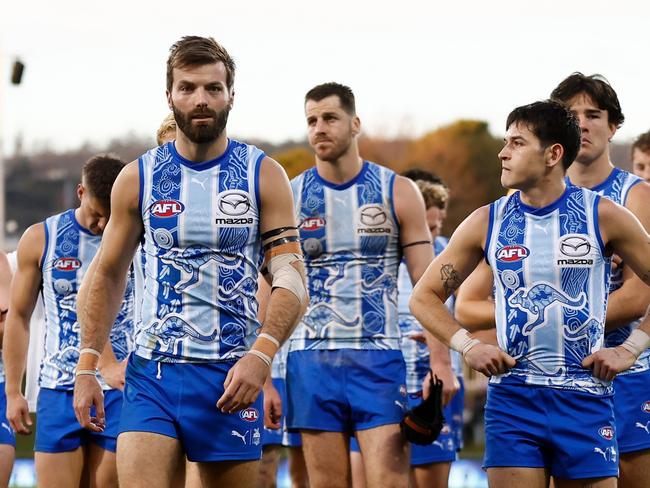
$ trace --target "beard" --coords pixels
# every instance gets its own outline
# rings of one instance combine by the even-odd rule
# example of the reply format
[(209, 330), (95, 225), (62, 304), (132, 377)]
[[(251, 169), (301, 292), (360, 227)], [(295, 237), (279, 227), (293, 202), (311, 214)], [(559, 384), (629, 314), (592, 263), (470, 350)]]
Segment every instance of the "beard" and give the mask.
[[(174, 105), (172, 103), (172, 109), (177, 126), (190, 141), (197, 144), (202, 144), (211, 143), (221, 136), (226, 126), (231, 107), (229, 106), (218, 112), (208, 108), (200, 109), (195, 109), (188, 113), (184, 113)], [(212, 122), (201, 125), (192, 124), (192, 120), (196, 118), (203, 118), (205, 117), (212, 117)]]

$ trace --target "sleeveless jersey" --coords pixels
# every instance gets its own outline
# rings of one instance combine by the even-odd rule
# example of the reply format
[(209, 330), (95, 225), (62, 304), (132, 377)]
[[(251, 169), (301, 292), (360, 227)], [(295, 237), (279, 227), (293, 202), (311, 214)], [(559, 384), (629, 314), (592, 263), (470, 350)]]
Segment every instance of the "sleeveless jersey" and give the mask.
[[(398, 273), (398, 309), (400, 330), (402, 335), (400, 343), (406, 366), (406, 385), (408, 393), (415, 393), (422, 390), (422, 383), (429, 370), (429, 350), (426, 344), (412, 339), (408, 336), (413, 333), (419, 333), (423, 331), (423, 327), (411, 313), (408, 304), (413, 288), (404, 259), (400, 265)], [(458, 376), (462, 376), (462, 357), (458, 352), (450, 350), (451, 365), (454, 373)], [(437, 237), (434, 242), (434, 252), (436, 256), (446, 247), (448, 240), (443, 237)], [(454, 315), (455, 298), (453, 294), (445, 303), (450, 313)]]
[(601, 395), (612, 393), (611, 384), (596, 378), (580, 364), (586, 356), (600, 349), (603, 344), (605, 314), (609, 287), (610, 261), (606, 256), (598, 224), (598, 204), (600, 197), (589, 190), (568, 185), (562, 196), (555, 202), (543, 208), (534, 208), (522, 203), (519, 191), (490, 205), (489, 228), (486, 243), (486, 258), (493, 269), (495, 297), (495, 316), (499, 346), (518, 362), (506, 375), (492, 377), (491, 382), (540, 385), (555, 388), (577, 390)]
[[(41, 388), (71, 390), (74, 386), (74, 374), (79, 355), (80, 337), (80, 326), (77, 319), (76, 302), (79, 287), (88, 268), (100, 245), (101, 237), (93, 234), (77, 222), (74, 208), (60, 214), (50, 217), (44, 222), (45, 234), (45, 249), (41, 260), (42, 282), (42, 292), (45, 314), (45, 333), (43, 361), (40, 368), (39, 383)], [(133, 282), (130, 274), (127, 284), (123, 301), (119, 312), (110, 334), (110, 339), (117, 360), (124, 360), (132, 349), (133, 341)], [(97, 375), (103, 388), (108, 388)]]
[[(620, 205), (625, 206), (630, 189), (637, 184), (643, 181), (643, 179), (619, 168), (614, 168), (606, 180), (591, 189), (593, 191), (611, 200)], [(641, 322), (641, 316), (640, 318), (626, 325), (620, 327), (610, 332), (605, 335), (605, 345), (608, 347), (614, 347), (620, 345), (628, 338), (631, 333)], [(650, 349), (646, 349), (640, 356), (631, 368), (621, 373), (621, 375), (644, 371), (650, 369)], [(610, 293), (620, 288), (623, 283), (623, 264), (622, 264), (612, 271), (610, 286)]]
[(172, 142), (151, 150), (139, 158), (140, 186), (140, 207), (144, 230), (142, 253), (138, 260), (143, 268), (142, 300), (136, 338), (136, 354), (144, 358), (165, 362), (202, 362), (235, 361), (247, 352), (260, 325), (257, 319), (258, 304), (256, 299), (258, 272), (261, 261), (261, 247), (259, 231), (259, 199), (258, 176), (264, 153), (255, 147), (230, 139), (226, 152), (216, 159), (200, 163), (191, 162), (179, 155)]
[(382, 166), (366, 161), (357, 177), (341, 185), (333, 184), (321, 178), (314, 166), (291, 181), (305, 262), (310, 300), (308, 308), (291, 339), (290, 350), (323, 349), (399, 349), (399, 329), (397, 313), (397, 271), (400, 260), (399, 231), (393, 201), (394, 172)]

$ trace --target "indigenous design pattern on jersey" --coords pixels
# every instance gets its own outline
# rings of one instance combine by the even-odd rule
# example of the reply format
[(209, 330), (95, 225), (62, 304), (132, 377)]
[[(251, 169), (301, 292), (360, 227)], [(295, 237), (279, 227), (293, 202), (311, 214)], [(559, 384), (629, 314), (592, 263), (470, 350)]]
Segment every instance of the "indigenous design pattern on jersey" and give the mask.
[[(39, 385), (43, 388), (71, 390), (74, 385), (74, 373), (79, 356), (80, 326), (77, 319), (76, 302), (79, 287), (88, 268), (100, 245), (101, 237), (93, 234), (78, 223), (75, 217), (75, 210), (71, 210), (48, 218), (44, 223), (46, 236), (45, 249), (41, 261), (42, 279), (42, 291), (44, 303), (46, 328), (45, 333), (45, 349), (39, 377)], [(110, 334), (110, 338), (117, 360), (124, 360), (133, 347), (133, 279), (130, 273), (123, 301)], [(109, 388), (102, 383), (103, 388)]]
[[(430, 353), (427, 344), (413, 339), (409, 336), (423, 333), (423, 327), (411, 313), (408, 304), (413, 288), (405, 260), (401, 261), (398, 273), (398, 309), (401, 338), (400, 346), (403, 354), (406, 366), (406, 385), (408, 393), (416, 393), (422, 390), (422, 384), (430, 368), (429, 359)], [(458, 352), (450, 350), (451, 365), (454, 373), (458, 376), (462, 376), (462, 356)], [(436, 257), (447, 246), (448, 240), (444, 237), (438, 236), (434, 242), (434, 253)], [(455, 298), (453, 294), (445, 303), (450, 313), (454, 316)]]
[[(611, 200), (620, 205), (624, 206), (626, 202), (628, 194), (632, 187), (643, 181), (643, 179), (619, 168), (614, 168), (606, 180), (592, 189), (591, 190)], [(631, 333), (641, 323), (641, 318), (619, 328), (605, 334), (605, 345), (608, 347), (614, 347), (620, 345), (628, 338)], [(623, 375), (643, 371), (650, 369), (650, 348), (641, 354), (633, 366), (630, 369), (618, 374)], [(610, 288), (610, 293), (619, 289), (623, 283), (623, 271), (624, 263), (612, 270)]]
[(264, 153), (253, 146), (230, 139), (226, 152), (215, 160), (199, 163), (190, 162), (178, 154), (172, 142), (151, 150), (139, 159), (141, 192), (140, 201), (144, 230), (143, 255), (138, 259), (144, 268), (144, 283), (135, 352), (141, 357), (166, 362), (232, 361), (244, 355), (249, 348), (260, 325), (257, 319), (258, 304), (256, 298), (258, 271), (261, 261), (259, 229), (259, 200), (258, 175)]
[(609, 286), (610, 260), (605, 255), (598, 225), (597, 209), (599, 196), (588, 190), (569, 185), (561, 197), (549, 206), (539, 209), (527, 206), (520, 200), (520, 191), (491, 203), (486, 256), (493, 270), (498, 344), (518, 362), (507, 374), (492, 378), (491, 382), (523, 383), (590, 392), (596, 394), (612, 393), (610, 384), (597, 379), (580, 364), (584, 358), (603, 346), (605, 312)]
[(394, 172), (371, 162), (364, 162), (362, 169), (356, 177), (343, 185), (335, 185), (322, 179), (314, 167), (291, 180), (305, 262), (310, 298), (309, 307), (292, 337), (290, 350), (319, 349), (399, 349), (399, 327), (397, 317), (397, 271), (400, 259), (398, 222), (394, 210), (393, 198)]

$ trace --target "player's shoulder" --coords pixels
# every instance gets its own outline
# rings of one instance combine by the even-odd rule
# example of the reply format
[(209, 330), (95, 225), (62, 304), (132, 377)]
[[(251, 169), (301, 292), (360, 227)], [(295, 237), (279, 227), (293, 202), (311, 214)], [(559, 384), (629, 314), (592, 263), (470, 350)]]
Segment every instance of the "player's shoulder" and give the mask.
[(45, 248), (47, 238), (47, 234), (45, 222), (41, 222), (30, 225), (25, 231), (19, 241), (17, 252), (17, 260), (22, 263), (26, 262), (30, 262), (35, 264), (39, 262)]
[(629, 208), (634, 207), (640, 205), (646, 206), (650, 200), (650, 184), (642, 179), (637, 177), (638, 179), (634, 181), (633, 185), (630, 189), (625, 203), (625, 206)]

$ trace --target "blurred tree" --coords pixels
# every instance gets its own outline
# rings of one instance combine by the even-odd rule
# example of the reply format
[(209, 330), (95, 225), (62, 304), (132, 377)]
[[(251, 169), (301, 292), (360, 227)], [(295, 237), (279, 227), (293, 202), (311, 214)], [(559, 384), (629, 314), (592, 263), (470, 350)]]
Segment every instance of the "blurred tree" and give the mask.
[(472, 120), (460, 120), (426, 134), (409, 145), (402, 163), (397, 169), (402, 170), (417, 167), (431, 171), (439, 175), (447, 183), (451, 190), (451, 197), (447, 220), (445, 224), (444, 234), (451, 234), (458, 224), (475, 209), (492, 201), (503, 195), (504, 191), (500, 184), (500, 163), (497, 155), (502, 146), (502, 141), (489, 133), (487, 122)]
[(281, 164), (287, 173), (290, 179), (296, 176), (314, 165), (314, 155), (310, 148), (304, 145), (296, 145), (296, 146), (286, 149), (271, 155), (270, 156)]

